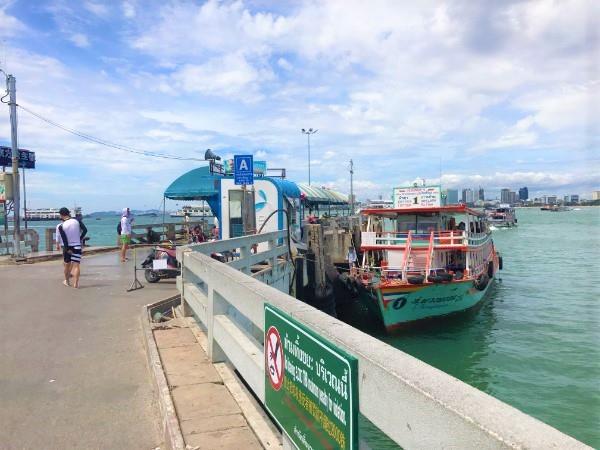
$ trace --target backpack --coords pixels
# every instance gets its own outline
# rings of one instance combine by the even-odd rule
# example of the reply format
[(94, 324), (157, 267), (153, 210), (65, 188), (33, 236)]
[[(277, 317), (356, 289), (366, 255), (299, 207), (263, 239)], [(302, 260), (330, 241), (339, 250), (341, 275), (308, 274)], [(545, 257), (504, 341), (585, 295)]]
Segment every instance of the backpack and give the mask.
[(120, 220), (117, 226), (117, 231), (118, 235), (121, 235), (122, 229), (121, 224)]

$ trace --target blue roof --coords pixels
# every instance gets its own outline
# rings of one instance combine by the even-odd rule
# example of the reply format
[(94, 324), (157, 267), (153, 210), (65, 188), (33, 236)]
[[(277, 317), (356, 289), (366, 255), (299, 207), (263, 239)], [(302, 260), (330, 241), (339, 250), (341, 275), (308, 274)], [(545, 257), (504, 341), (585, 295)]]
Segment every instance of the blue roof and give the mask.
[[(300, 198), (301, 193), (299, 188), (297, 184), (291, 181), (279, 178), (267, 177), (263, 177), (262, 179), (266, 180), (270, 181), (277, 186), (282, 195), (291, 198)], [(254, 178), (256, 179), (260, 179), (262, 178)]]
[(217, 196), (219, 192), (219, 184), (222, 176), (211, 174), (209, 166), (205, 166), (190, 171), (184, 174), (171, 183), (171, 185), (164, 191), (164, 197), (175, 200), (194, 200), (207, 199), (210, 197)]

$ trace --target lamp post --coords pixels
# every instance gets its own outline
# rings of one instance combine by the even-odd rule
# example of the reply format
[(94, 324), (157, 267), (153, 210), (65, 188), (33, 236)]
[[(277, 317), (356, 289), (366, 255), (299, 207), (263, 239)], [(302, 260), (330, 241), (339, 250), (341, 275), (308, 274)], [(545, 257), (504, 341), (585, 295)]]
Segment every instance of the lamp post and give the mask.
[(318, 129), (314, 129), (310, 128), (307, 130), (303, 128), (301, 131), (302, 133), (307, 135), (308, 155), (308, 181), (309, 187), (311, 184), (311, 175), (310, 166), (311, 162), (310, 153), (310, 136), (318, 131)]

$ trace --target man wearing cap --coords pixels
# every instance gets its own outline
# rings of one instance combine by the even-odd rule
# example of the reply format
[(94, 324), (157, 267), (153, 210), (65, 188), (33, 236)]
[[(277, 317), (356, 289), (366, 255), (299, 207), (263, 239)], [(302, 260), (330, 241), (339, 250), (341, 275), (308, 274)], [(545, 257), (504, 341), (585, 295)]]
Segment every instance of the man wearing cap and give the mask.
[[(64, 279), (63, 284), (66, 286), (71, 286), (75, 288), (79, 288), (80, 268), (80, 264), (82, 255), (81, 236), (81, 231), (79, 223), (76, 219), (71, 218), (69, 209), (62, 207), (59, 212), (62, 223), (58, 224), (56, 228), (56, 237), (57, 251), (62, 247), (64, 264)], [(72, 277), (72, 285), (70, 279)]]

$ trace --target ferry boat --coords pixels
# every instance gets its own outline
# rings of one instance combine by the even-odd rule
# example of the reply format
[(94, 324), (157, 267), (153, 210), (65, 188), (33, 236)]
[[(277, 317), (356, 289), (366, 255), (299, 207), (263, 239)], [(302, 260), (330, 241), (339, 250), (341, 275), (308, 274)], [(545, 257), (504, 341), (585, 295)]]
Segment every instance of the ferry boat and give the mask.
[(503, 227), (508, 228), (517, 226), (517, 221), (515, 209), (508, 204), (501, 204), (495, 208), (491, 210), (486, 210), (486, 219), (489, 225), (492, 225), (499, 228)]
[(359, 290), (359, 298), (383, 323), (387, 331), (391, 332), (411, 323), (464, 311), (476, 306), (484, 299), (498, 270), (502, 268), (502, 260), (495, 248), (483, 214), (464, 205), (441, 206), (441, 192), (439, 186), (415, 186), (394, 189), (394, 207), (387, 209), (366, 209), (361, 212), (366, 218), (366, 228), (361, 234), (362, 263), (357, 267), (351, 268), (351, 274)]
[[(25, 213), (25, 217), (27, 221), (41, 221), (60, 220), (59, 208), (42, 208), (38, 209), (27, 209)], [(71, 211), (72, 217), (78, 214), (81, 214), (81, 207), (75, 206)]]
[(179, 210), (175, 212), (170, 214), (171, 217), (203, 217), (212, 215), (211, 209), (209, 205), (185, 205)]

